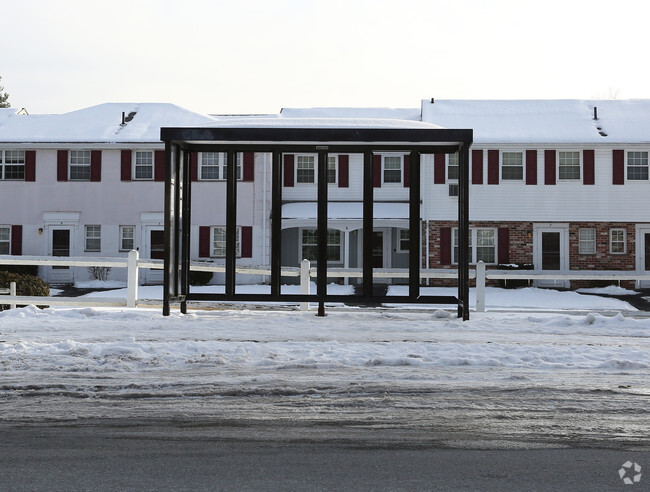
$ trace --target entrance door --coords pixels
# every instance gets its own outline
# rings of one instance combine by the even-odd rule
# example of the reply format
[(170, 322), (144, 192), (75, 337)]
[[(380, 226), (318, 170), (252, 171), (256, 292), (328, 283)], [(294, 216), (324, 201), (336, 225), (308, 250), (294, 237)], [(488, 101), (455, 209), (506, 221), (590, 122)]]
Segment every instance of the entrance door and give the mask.
[[(568, 243), (567, 245), (568, 232), (567, 228), (560, 226), (550, 226), (548, 227), (540, 227), (535, 230), (536, 235), (534, 245), (534, 251), (535, 267), (543, 273), (561, 273), (568, 272)], [(543, 279), (535, 281), (535, 286), (542, 287), (569, 287), (570, 284), (568, 280), (556, 279)]]
[[(146, 233), (145, 254), (146, 258), (164, 260), (164, 231), (162, 227), (158, 226), (148, 227)], [(145, 272), (145, 283), (154, 284), (162, 283), (163, 279), (163, 269), (147, 269)]]
[[(50, 253), (51, 256), (62, 257), (71, 257), (71, 244), (72, 228), (51, 228)], [(73, 269), (68, 266), (51, 266), (49, 274), (49, 282), (55, 284), (61, 284), (72, 283), (74, 280)]]

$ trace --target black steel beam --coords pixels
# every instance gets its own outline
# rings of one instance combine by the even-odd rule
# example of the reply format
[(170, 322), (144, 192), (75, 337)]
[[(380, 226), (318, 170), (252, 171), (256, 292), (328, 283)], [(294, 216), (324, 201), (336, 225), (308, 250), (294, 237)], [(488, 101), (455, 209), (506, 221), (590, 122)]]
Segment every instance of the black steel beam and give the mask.
[(373, 296), (373, 282), (372, 243), (374, 220), (374, 198), (373, 175), (373, 152), (369, 150), (364, 153), (363, 172), (363, 224), (362, 261), (363, 273), (362, 277), (363, 293), (364, 298)]
[(236, 273), (236, 266), (237, 214), (237, 192), (236, 169), (236, 154), (233, 150), (226, 153), (227, 171), (226, 196), (226, 258), (225, 265), (226, 269), (225, 278), (225, 291), (227, 295), (235, 295)]
[(334, 145), (338, 143), (361, 142), (370, 144), (378, 142), (384, 145), (408, 144), (403, 147), (411, 147), (423, 143), (451, 143), (472, 141), (472, 130), (466, 129), (417, 128), (327, 128), (283, 127), (234, 128), (212, 127), (167, 127), (161, 129), (161, 140), (166, 141), (176, 140), (180, 141), (209, 142), (221, 141), (248, 142), (312, 142), (317, 145)]
[(318, 152), (317, 177), (318, 190), (317, 193), (317, 277), (317, 292), (319, 300), (318, 305), (318, 316), (325, 316), (325, 311), (324, 300), (327, 295), (327, 249), (328, 235), (327, 231), (328, 223), (328, 195), (327, 168), (328, 154), (327, 150), (320, 149)]
[(420, 265), (421, 261), (420, 244), (420, 232), (421, 228), (420, 211), (420, 153), (414, 150), (410, 155), (410, 159), (409, 207), (409, 297), (416, 299), (420, 293)]
[[(211, 144), (205, 143), (175, 141), (171, 141), (177, 144), (185, 150), (193, 152), (227, 152), (231, 150), (243, 152), (272, 153), (278, 151), (286, 153), (317, 153), (317, 147), (323, 146), (315, 143), (297, 143), (293, 142), (285, 143), (258, 143), (252, 144), (248, 142), (239, 143), (217, 142)], [(377, 152), (410, 152), (415, 146), (421, 154), (443, 153), (450, 154), (458, 152), (463, 143), (452, 143), (437, 145), (411, 145), (406, 142), (393, 144), (373, 144), (372, 149)], [(336, 145), (327, 145), (329, 153), (363, 154), (370, 146), (362, 144), (334, 144)]]
[[(451, 296), (421, 296), (416, 299), (414, 299), (409, 296), (364, 296), (328, 295), (325, 302), (368, 305), (387, 304), (403, 304), (407, 303), (424, 304), (438, 304), (455, 305), (459, 302), (458, 298)], [(197, 293), (186, 296), (187, 301), (203, 301), (226, 302), (230, 301), (269, 302), (319, 302), (319, 295), (297, 294), (284, 294), (277, 296), (265, 294), (236, 294), (232, 296), (225, 294), (209, 294)]]
[(270, 260), (271, 266), (271, 291), (272, 295), (279, 296), (281, 292), (281, 245), (282, 223), (282, 155), (279, 151), (272, 154), (272, 193), (271, 216), (271, 256)]
[(469, 263), (470, 261), (468, 252), (469, 244), (469, 146), (464, 146), (459, 153), (459, 188), (458, 211), (459, 256), (458, 273), (458, 316), (465, 320), (469, 320)]
[[(190, 241), (191, 219), (191, 193), (190, 152), (180, 150), (178, 159), (180, 164), (179, 170), (182, 175), (182, 187), (180, 195), (181, 217), (181, 245), (180, 249), (181, 277), (181, 284), (180, 295), (186, 295), (189, 291), (190, 277)], [(187, 303), (183, 301), (180, 307), (181, 313), (187, 313)]]
[(166, 174), (164, 204), (165, 215), (164, 219), (165, 223), (164, 239), (165, 243), (164, 248), (163, 292), (163, 316), (170, 316), (170, 303), (172, 284), (173, 265), (172, 262), (172, 252), (173, 236), (176, 232), (176, 228), (173, 220), (173, 207), (172, 202), (174, 194), (174, 190), (175, 182), (174, 178), (175, 174), (175, 156), (177, 147), (168, 142), (165, 143), (166, 152)]

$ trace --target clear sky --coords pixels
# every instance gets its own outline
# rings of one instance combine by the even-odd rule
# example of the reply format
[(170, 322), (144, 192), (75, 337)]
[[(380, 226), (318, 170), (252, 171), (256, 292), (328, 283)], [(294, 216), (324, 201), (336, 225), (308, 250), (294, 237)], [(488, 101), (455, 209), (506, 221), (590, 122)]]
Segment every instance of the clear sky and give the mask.
[(13, 107), (24, 107), (31, 113), (62, 113), (105, 102), (170, 102), (201, 113), (276, 113), (283, 107), (346, 106), (419, 107), (421, 99), (619, 98), (650, 98), (650, 3), (646, 0), (543, 0), (156, 0), (3, 0), (0, 10), (0, 77)]

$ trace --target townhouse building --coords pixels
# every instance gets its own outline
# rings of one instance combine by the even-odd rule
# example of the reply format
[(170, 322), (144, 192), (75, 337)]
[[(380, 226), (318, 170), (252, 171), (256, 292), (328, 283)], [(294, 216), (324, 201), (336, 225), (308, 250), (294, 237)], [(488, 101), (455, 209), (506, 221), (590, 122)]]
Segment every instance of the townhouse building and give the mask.
[[(339, 108), (284, 109), (279, 114), (233, 118), (197, 114), (170, 104), (105, 104), (61, 115), (25, 115), (13, 109), (0, 109), (0, 254), (95, 256), (121, 256), (136, 247), (143, 257), (162, 257), (164, 149), (160, 139), (160, 127), (197, 126), (257, 119), (316, 120), (347, 119), (429, 123), (448, 128), (473, 128), (475, 140), (470, 152), (470, 256), (472, 263), (482, 260), (491, 267), (516, 264), (542, 272), (566, 272), (570, 270), (623, 270), (644, 272), (650, 270), (650, 219), (646, 204), (650, 142), (650, 101), (587, 100), (475, 101), (423, 100), (419, 109)], [(458, 156), (438, 154), (422, 157), (422, 267), (452, 269), (457, 261)], [(373, 266), (399, 269), (408, 265), (408, 188), (410, 180), (409, 155), (398, 151), (374, 155), (374, 195)], [(331, 154), (328, 159), (328, 257), (332, 266), (361, 267), (362, 193), (362, 155)], [(317, 160), (315, 154), (283, 154), (282, 264), (296, 267), (302, 258), (315, 259)], [(242, 153), (237, 155), (238, 199), (238, 265), (265, 265), (269, 262), (271, 189), (270, 155)], [(225, 252), (225, 154), (204, 152), (191, 155), (192, 184), (192, 258), (220, 262)], [(53, 284), (86, 280), (85, 268), (41, 268), (41, 275)], [(143, 272), (142, 282), (160, 283), (160, 271)], [(242, 276), (240, 282), (261, 282), (264, 277)], [(121, 279), (124, 273), (115, 271), (110, 278)], [(545, 285), (566, 286), (570, 284), (551, 281)]]

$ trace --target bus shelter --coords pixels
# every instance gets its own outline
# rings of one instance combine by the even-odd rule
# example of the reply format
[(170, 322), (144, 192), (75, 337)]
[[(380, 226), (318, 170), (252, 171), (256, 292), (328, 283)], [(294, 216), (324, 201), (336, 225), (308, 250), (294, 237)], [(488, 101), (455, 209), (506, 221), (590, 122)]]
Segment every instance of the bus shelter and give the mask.
[[(347, 121), (299, 121), (275, 120), (265, 121), (252, 119), (241, 126), (227, 122), (203, 127), (167, 127), (161, 129), (161, 140), (165, 142), (166, 156), (164, 277), (163, 314), (169, 316), (172, 303), (180, 304), (180, 311), (186, 313), (188, 301), (313, 302), (318, 303), (318, 315), (324, 315), (325, 302), (377, 305), (382, 303), (417, 304), (447, 304), (457, 306), (458, 317), (469, 320), (469, 228), (468, 224), (469, 190), (468, 156), (473, 137), (472, 129), (447, 129), (420, 122), (404, 122), (403, 127), (393, 122), (388, 126)], [(458, 296), (420, 296), (421, 242), (421, 174), (422, 156), (428, 154), (449, 154), (459, 152), (458, 229), (459, 233)], [(373, 295), (372, 241), (374, 192), (373, 183), (373, 155), (383, 152), (401, 152), (410, 156), (409, 209), (409, 258), (408, 295), (387, 297)], [(363, 154), (362, 231), (362, 287), (358, 296), (327, 294), (327, 217), (328, 197), (327, 165), (329, 153)], [(283, 173), (282, 158), (284, 153), (311, 153), (317, 155), (317, 273), (315, 294), (281, 294), (282, 206)], [(189, 282), (192, 199), (191, 154), (195, 152), (218, 152), (226, 155), (226, 228), (225, 283), (224, 293), (192, 293)], [(270, 265), (270, 294), (238, 293), (236, 285), (237, 195), (236, 156), (240, 152), (267, 153), (271, 158)]]

